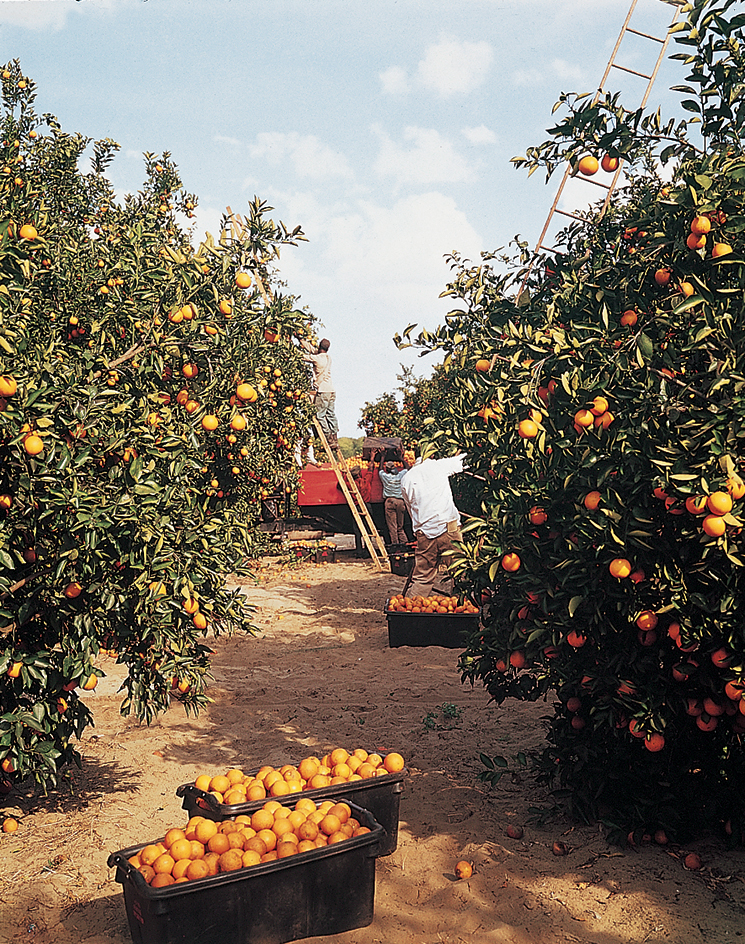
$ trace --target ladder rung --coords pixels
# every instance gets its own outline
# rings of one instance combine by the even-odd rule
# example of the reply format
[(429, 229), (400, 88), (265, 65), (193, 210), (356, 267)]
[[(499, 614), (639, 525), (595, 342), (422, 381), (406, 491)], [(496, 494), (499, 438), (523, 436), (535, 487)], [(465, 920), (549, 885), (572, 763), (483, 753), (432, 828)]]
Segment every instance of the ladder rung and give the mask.
[(580, 179), (587, 183), (600, 187), (607, 190), (611, 189), (610, 185), (602, 181), (599, 181), (581, 176), (579, 176), (575, 179)]
[(664, 44), (666, 40), (664, 38), (660, 38), (653, 35), (636, 30), (630, 27), (627, 27), (627, 32), (630, 32), (641, 37), (646, 38), (659, 43)]
[(611, 67), (637, 76), (648, 80), (652, 80), (652, 76), (617, 64), (613, 63)]

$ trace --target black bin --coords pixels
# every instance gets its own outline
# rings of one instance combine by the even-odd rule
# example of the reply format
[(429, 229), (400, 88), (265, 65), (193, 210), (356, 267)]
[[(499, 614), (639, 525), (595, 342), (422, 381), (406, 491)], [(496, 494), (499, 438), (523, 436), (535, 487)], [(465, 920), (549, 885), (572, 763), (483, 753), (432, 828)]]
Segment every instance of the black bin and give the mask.
[(116, 868), (115, 880), (122, 884), (129, 926), (134, 944), (253, 944), (280, 944), (308, 937), (336, 934), (372, 924), (374, 913), (375, 862), (383, 830), (368, 811), (353, 805), (353, 815), (372, 832), (345, 841), (285, 858), (190, 882), (152, 889), (127, 859), (141, 850), (146, 843), (113, 853), (108, 857), (108, 865)]
[(389, 611), (387, 603), (384, 610), (388, 624), (389, 647), (393, 648), (404, 646), (421, 647), (436, 646), (457, 649), (466, 649), (470, 636), (479, 629), (479, 613), (460, 613), (444, 614)]
[(377, 855), (386, 856), (394, 852), (397, 846), (400, 801), (406, 769), (399, 772), (316, 789), (304, 790), (300, 793), (230, 805), (221, 803), (211, 794), (198, 789), (192, 784), (183, 784), (177, 788), (176, 795), (182, 799), (182, 807), (190, 815), (201, 815), (217, 821), (243, 814), (250, 814), (261, 808), (268, 799), (276, 799), (284, 805), (294, 805), (300, 797), (308, 797), (317, 803), (324, 799), (355, 804), (369, 812), (382, 828)]

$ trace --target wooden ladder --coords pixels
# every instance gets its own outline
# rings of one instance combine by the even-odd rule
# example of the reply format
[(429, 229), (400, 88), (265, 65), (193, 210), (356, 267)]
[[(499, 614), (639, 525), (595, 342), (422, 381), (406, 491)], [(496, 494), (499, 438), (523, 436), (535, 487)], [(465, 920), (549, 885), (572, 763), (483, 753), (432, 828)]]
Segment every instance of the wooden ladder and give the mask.
[[(645, 107), (663, 60), (665, 52), (670, 41), (672, 29), (680, 13), (680, 7), (675, 4), (675, 12), (664, 37), (659, 37), (634, 29), (629, 25), (639, 0), (632, 0), (630, 7), (596, 93), (593, 99), (593, 104), (597, 103), (605, 88), (605, 84), (613, 68), (646, 79), (647, 83), (640, 104), (641, 108)], [(594, 180), (587, 177), (576, 177), (568, 163), (566, 168), (522, 282), (518, 295), (523, 292), (539, 251), (556, 252), (555, 248), (544, 243), (548, 231), (555, 214), (584, 222), (585, 218), (576, 213), (559, 209), (558, 205), (566, 185), (570, 178), (575, 177), (587, 183), (607, 190), (599, 218), (603, 217), (607, 209), (621, 173), (624, 162), (621, 158), (618, 167), (609, 183)], [(650, 74), (645, 73), (620, 65), (616, 61), (623, 39), (629, 33), (660, 44), (658, 55)]]
[[(335, 473), (340, 487), (353, 516), (370, 556), (378, 570), (382, 571), (388, 560), (385, 544), (377, 529), (352, 475), (345, 458), (339, 450), (338, 459), (330, 446), (322, 428), (315, 417), (314, 427)], [(271, 292), (264, 284), (257, 265), (252, 272), (267, 308), (273, 300)], [(245, 222), (227, 206), (232, 236), (245, 232)]]
[(366, 547), (376, 567), (381, 571), (385, 569), (384, 565), (388, 560), (385, 543), (377, 529), (344, 456), (340, 451), (335, 455), (318, 420), (314, 419), (314, 427), (335, 473), (340, 487), (356, 523)]

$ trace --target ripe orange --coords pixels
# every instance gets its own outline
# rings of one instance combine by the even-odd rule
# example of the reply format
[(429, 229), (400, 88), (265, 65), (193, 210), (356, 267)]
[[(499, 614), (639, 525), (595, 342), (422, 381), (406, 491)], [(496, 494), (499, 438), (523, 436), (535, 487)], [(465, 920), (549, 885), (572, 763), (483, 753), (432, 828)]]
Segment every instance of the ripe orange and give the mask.
[(695, 292), (695, 288), (691, 283), (687, 281), (681, 282), (679, 287), (682, 295), (685, 297), (691, 297)]
[(214, 431), (220, 423), (216, 415), (210, 414), (206, 414), (201, 421), (201, 425), (204, 430), (209, 431)]
[(467, 879), (471, 877), (473, 873), (473, 869), (472, 864), (464, 860), (458, 861), (455, 866), (455, 874), (458, 879)]
[(77, 581), (73, 581), (68, 584), (64, 590), (64, 594), (68, 599), (72, 599), (76, 598), (80, 595), (82, 591), (82, 587)]
[(580, 173), (586, 176), (591, 176), (597, 173), (600, 165), (596, 157), (592, 155), (586, 155), (579, 160), (578, 169)]
[(511, 573), (517, 572), (521, 565), (521, 560), (518, 554), (514, 552), (509, 552), (502, 557), (501, 565), (504, 570)]
[(3, 824), (2, 829), (4, 833), (12, 833), (16, 831), (19, 827), (17, 820), (11, 817), (9, 817), (4, 820)]
[(390, 752), (385, 757), (382, 764), (389, 773), (394, 773), (399, 772), (404, 769), (405, 763), (403, 756), (399, 753), (395, 752)]
[(202, 859), (198, 859), (190, 862), (185, 873), (187, 878), (191, 881), (193, 881), (205, 878), (210, 874), (209, 865)]
[(593, 401), (593, 405), (590, 409), (594, 416), (600, 416), (608, 410), (609, 406), (608, 400), (603, 396), (596, 396)]
[(244, 851), (236, 849), (229, 849), (220, 855), (218, 862), (218, 867), (220, 872), (230, 872), (242, 868), (243, 864), (242, 860)]
[(672, 274), (670, 268), (661, 268), (657, 270), (656, 269), (654, 277), (656, 284), (663, 287), (669, 284)]
[(539, 506), (533, 506), (530, 510), (529, 515), (529, 519), (532, 524), (539, 525), (545, 523), (547, 519), (547, 515), (544, 509)]
[(518, 426), (518, 433), (520, 437), (526, 439), (535, 437), (538, 433), (538, 426), (532, 419), (525, 419), (520, 422)]
[(476, 361), (475, 366), (475, 370), (479, 372), (487, 372), (490, 367), (490, 360), (482, 358)]
[(241, 401), (254, 402), (258, 399), (258, 395), (256, 389), (251, 385), (247, 383), (240, 383), (236, 390), (236, 394)]
[(665, 747), (665, 737), (661, 734), (656, 732), (647, 735), (645, 738), (644, 743), (645, 748), (651, 752), (659, 752)]
[(732, 510), (733, 504), (732, 496), (728, 492), (716, 491), (709, 495), (706, 503), (709, 510), (713, 515), (723, 516), (727, 514)]
[(31, 241), (36, 239), (38, 235), (36, 228), (30, 224), (24, 224), (20, 229), (19, 234), (20, 238), (26, 240)]
[(236, 431), (241, 431), (245, 429), (247, 425), (246, 419), (240, 414), (236, 414), (231, 420), (230, 424), (232, 429)]
[(632, 309), (627, 309), (629, 310), (624, 311), (621, 317), (620, 322), (622, 326), (629, 326), (633, 327), (637, 323), (638, 319), (638, 315), (636, 311)]
[(619, 579), (625, 578), (629, 576), (631, 572), (631, 564), (626, 558), (615, 558), (609, 563), (609, 568), (611, 575)]
[(729, 244), (723, 243), (716, 243), (712, 248), (712, 257), (716, 258), (732, 253), (732, 248)]
[(691, 232), (686, 239), (686, 244), (689, 249), (694, 250), (703, 248), (706, 244), (707, 239), (705, 235), (697, 235)]
[(174, 859), (167, 851), (158, 856), (152, 864), (152, 868), (156, 874), (161, 873), (166, 873), (171, 874), (175, 863)]
[(43, 451), (44, 445), (42, 440), (37, 434), (29, 434), (24, 438), (23, 445), (24, 449), (28, 455), (34, 456), (38, 455)]
[(6, 674), (10, 678), (19, 678), (23, 663), (19, 661), (20, 662), (13, 662), (8, 669)]
[(702, 495), (700, 496), (691, 496), (686, 499), (685, 506), (689, 513), (696, 515), (701, 515), (706, 513), (707, 505), (707, 497)]
[(723, 517), (716, 515), (707, 515), (704, 519), (702, 525), (703, 531), (709, 536), (713, 536), (718, 537), (723, 535), (726, 530), (726, 523)]
[(230, 300), (226, 299), (222, 299), (219, 304), (219, 308), (220, 312), (227, 316), (230, 316), (232, 312), (232, 304)]
[(601, 494), (597, 491), (591, 491), (584, 497), (584, 506), (589, 510), (594, 510), (598, 508), (601, 500)]
[(727, 479), (726, 486), (728, 492), (735, 501), (745, 497), (745, 483), (739, 476), (736, 478), (732, 477)]
[(0, 377), (0, 397), (6, 398), (14, 395), (17, 390), (17, 382), (12, 376), (4, 375)]
[(705, 216), (697, 216), (691, 221), (690, 228), (691, 233), (700, 236), (709, 233), (711, 229), (711, 222), (709, 218)]
[(620, 163), (619, 159), (608, 154), (605, 154), (601, 161), (601, 168), (607, 173), (615, 172), (618, 168)]
[(240, 271), (236, 273), (235, 279), (236, 285), (240, 288), (248, 288), (251, 284), (252, 280), (250, 274), (246, 272)]
[(580, 632), (573, 630), (568, 633), (566, 638), (569, 645), (575, 648), (581, 648), (586, 642), (586, 636)]
[(587, 428), (593, 425), (594, 421), (594, 417), (591, 411), (586, 409), (579, 409), (574, 415), (574, 422), (577, 427)]
[(657, 614), (650, 610), (643, 610), (637, 618), (636, 625), (642, 630), (647, 632), (653, 629), (657, 626), (658, 622)]
[(196, 377), (198, 373), (198, 366), (194, 363), (185, 363), (182, 367), (182, 375), (188, 379), (192, 379)]

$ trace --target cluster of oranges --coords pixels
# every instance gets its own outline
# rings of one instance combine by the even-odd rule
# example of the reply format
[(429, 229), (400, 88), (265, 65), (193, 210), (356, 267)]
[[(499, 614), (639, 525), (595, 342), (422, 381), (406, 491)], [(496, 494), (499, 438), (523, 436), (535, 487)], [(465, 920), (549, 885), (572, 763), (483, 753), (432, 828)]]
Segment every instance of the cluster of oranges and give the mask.
[(317, 805), (310, 797), (301, 797), (293, 807), (281, 805), (278, 800), (270, 800), (252, 814), (241, 814), (234, 819), (217, 822), (197, 815), (190, 818), (184, 829), (172, 827), (161, 842), (146, 845), (127, 861), (140, 872), (148, 884), (155, 888), (192, 881), (284, 858), (369, 833), (370, 829), (354, 818), (349, 804), (326, 800)]
[(594, 399), (589, 407), (580, 409), (575, 413), (573, 418), (574, 428), (576, 432), (581, 433), (593, 426), (597, 428), (607, 429), (615, 419), (609, 408), (609, 403), (606, 397), (598, 394)]
[(305, 758), (296, 766), (287, 764), (278, 769), (268, 765), (263, 766), (256, 774), (246, 774), (235, 768), (216, 776), (205, 774), (198, 776), (194, 783), (195, 788), (211, 795), (219, 802), (230, 806), (272, 797), (278, 797), (313, 789), (321, 789), (341, 783), (348, 783), (399, 772), (404, 769), (405, 761), (401, 754), (393, 751), (387, 754), (369, 753), (361, 747), (350, 752), (343, 748), (337, 748), (322, 757), (312, 755)]
[(745, 482), (738, 476), (727, 479), (725, 490), (718, 490), (706, 495), (693, 495), (686, 498), (684, 503), (669, 495), (662, 486), (654, 489), (654, 496), (665, 502), (669, 514), (680, 515), (687, 511), (693, 515), (702, 517), (701, 527), (705, 534), (711, 537), (718, 537), (724, 534), (728, 524), (727, 517), (733, 510), (734, 502), (745, 497)]
[(388, 612), (403, 612), (449, 614), (477, 614), (480, 610), (470, 602), (466, 600), (461, 603), (457, 597), (435, 596), (424, 597), (420, 596), (406, 597), (398, 594), (390, 598), (388, 605)]

